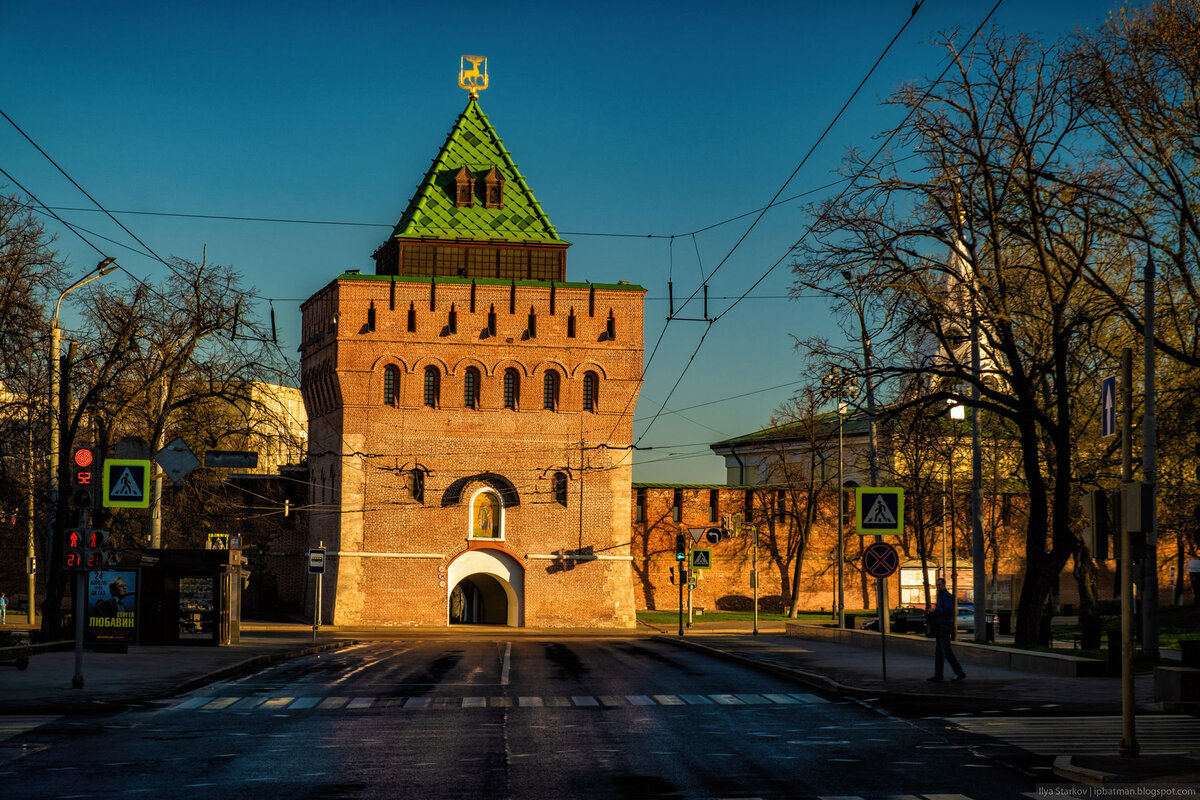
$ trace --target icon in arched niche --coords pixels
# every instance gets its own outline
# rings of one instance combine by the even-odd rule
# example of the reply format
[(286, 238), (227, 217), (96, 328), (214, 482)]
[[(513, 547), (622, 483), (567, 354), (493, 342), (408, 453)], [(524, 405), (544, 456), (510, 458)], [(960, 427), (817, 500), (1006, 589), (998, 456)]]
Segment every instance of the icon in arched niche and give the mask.
[(471, 534), (473, 538), (490, 538), (495, 539), (502, 538), (501, 522), (502, 520), (500, 500), (499, 496), (493, 492), (484, 490), (476, 494), (472, 501), (472, 527)]

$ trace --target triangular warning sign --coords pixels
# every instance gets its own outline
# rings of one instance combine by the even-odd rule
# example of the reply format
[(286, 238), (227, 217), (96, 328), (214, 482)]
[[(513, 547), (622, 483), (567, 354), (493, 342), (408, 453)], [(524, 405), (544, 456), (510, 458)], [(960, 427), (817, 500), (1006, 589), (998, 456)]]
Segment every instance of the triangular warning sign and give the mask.
[(118, 478), (115, 485), (109, 490), (109, 496), (115, 498), (119, 498), (142, 499), (143, 493), (138, 478), (135, 477), (130, 467), (126, 467), (122, 472)]
[(893, 512), (885, 500), (883, 495), (877, 495), (874, 503), (867, 513), (863, 517), (863, 524), (870, 525), (881, 525), (896, 526), (897, 521)]

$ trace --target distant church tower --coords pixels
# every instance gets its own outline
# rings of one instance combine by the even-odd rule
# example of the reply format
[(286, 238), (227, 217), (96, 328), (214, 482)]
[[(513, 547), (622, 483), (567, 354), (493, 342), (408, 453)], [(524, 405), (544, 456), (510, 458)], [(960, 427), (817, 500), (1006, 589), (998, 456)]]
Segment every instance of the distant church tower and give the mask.
[(636, 625), (630, 542), (633, 413), (641, 381), (644, 288), (622, 282), (610, 285), (565, 282), (568, 243), (560, 239), (485, 115), (473, 93), (389, 238), (374, 252), (375, 275), (342, 274), (303, 303), (302, 390), (309, 418), (310, 536), (328, 548), (324, 588), (324, 619), (334, 624), (433, 626), (461, 623), (559, 627)]

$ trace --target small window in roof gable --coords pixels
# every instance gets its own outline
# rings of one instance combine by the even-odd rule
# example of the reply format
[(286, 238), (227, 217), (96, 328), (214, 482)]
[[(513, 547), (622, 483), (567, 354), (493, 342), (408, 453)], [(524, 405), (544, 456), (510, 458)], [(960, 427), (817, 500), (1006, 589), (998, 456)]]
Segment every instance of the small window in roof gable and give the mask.
[(484, 204), (486, 208), (503, 208), (503, 192), (505, 180), (494, 166), (484, 177), (485, 191), (485, 202)]
[(466, 166), (462, 166), (455, 177), (456, 191), (456, 207), (473, 207), (474, 199), (474, 189), (475, 177)]

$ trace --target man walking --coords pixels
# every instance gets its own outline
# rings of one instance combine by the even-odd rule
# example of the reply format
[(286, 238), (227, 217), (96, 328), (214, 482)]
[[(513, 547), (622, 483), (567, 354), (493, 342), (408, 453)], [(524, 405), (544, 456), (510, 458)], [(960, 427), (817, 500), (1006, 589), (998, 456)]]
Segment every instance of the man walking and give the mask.
[(928, 617), (936, 638), (935, 659), (935, 675), (928, 680), (938, 682), (943, 681), (944, 662), (948, 662), (955, 674), (953, 681), (962, 681), (966, 676), (951, 647), (951, 639), (956, 621), (953, 598), (947, 588), (943, 577), (936, 580), (937, 598), (934, 609)]

